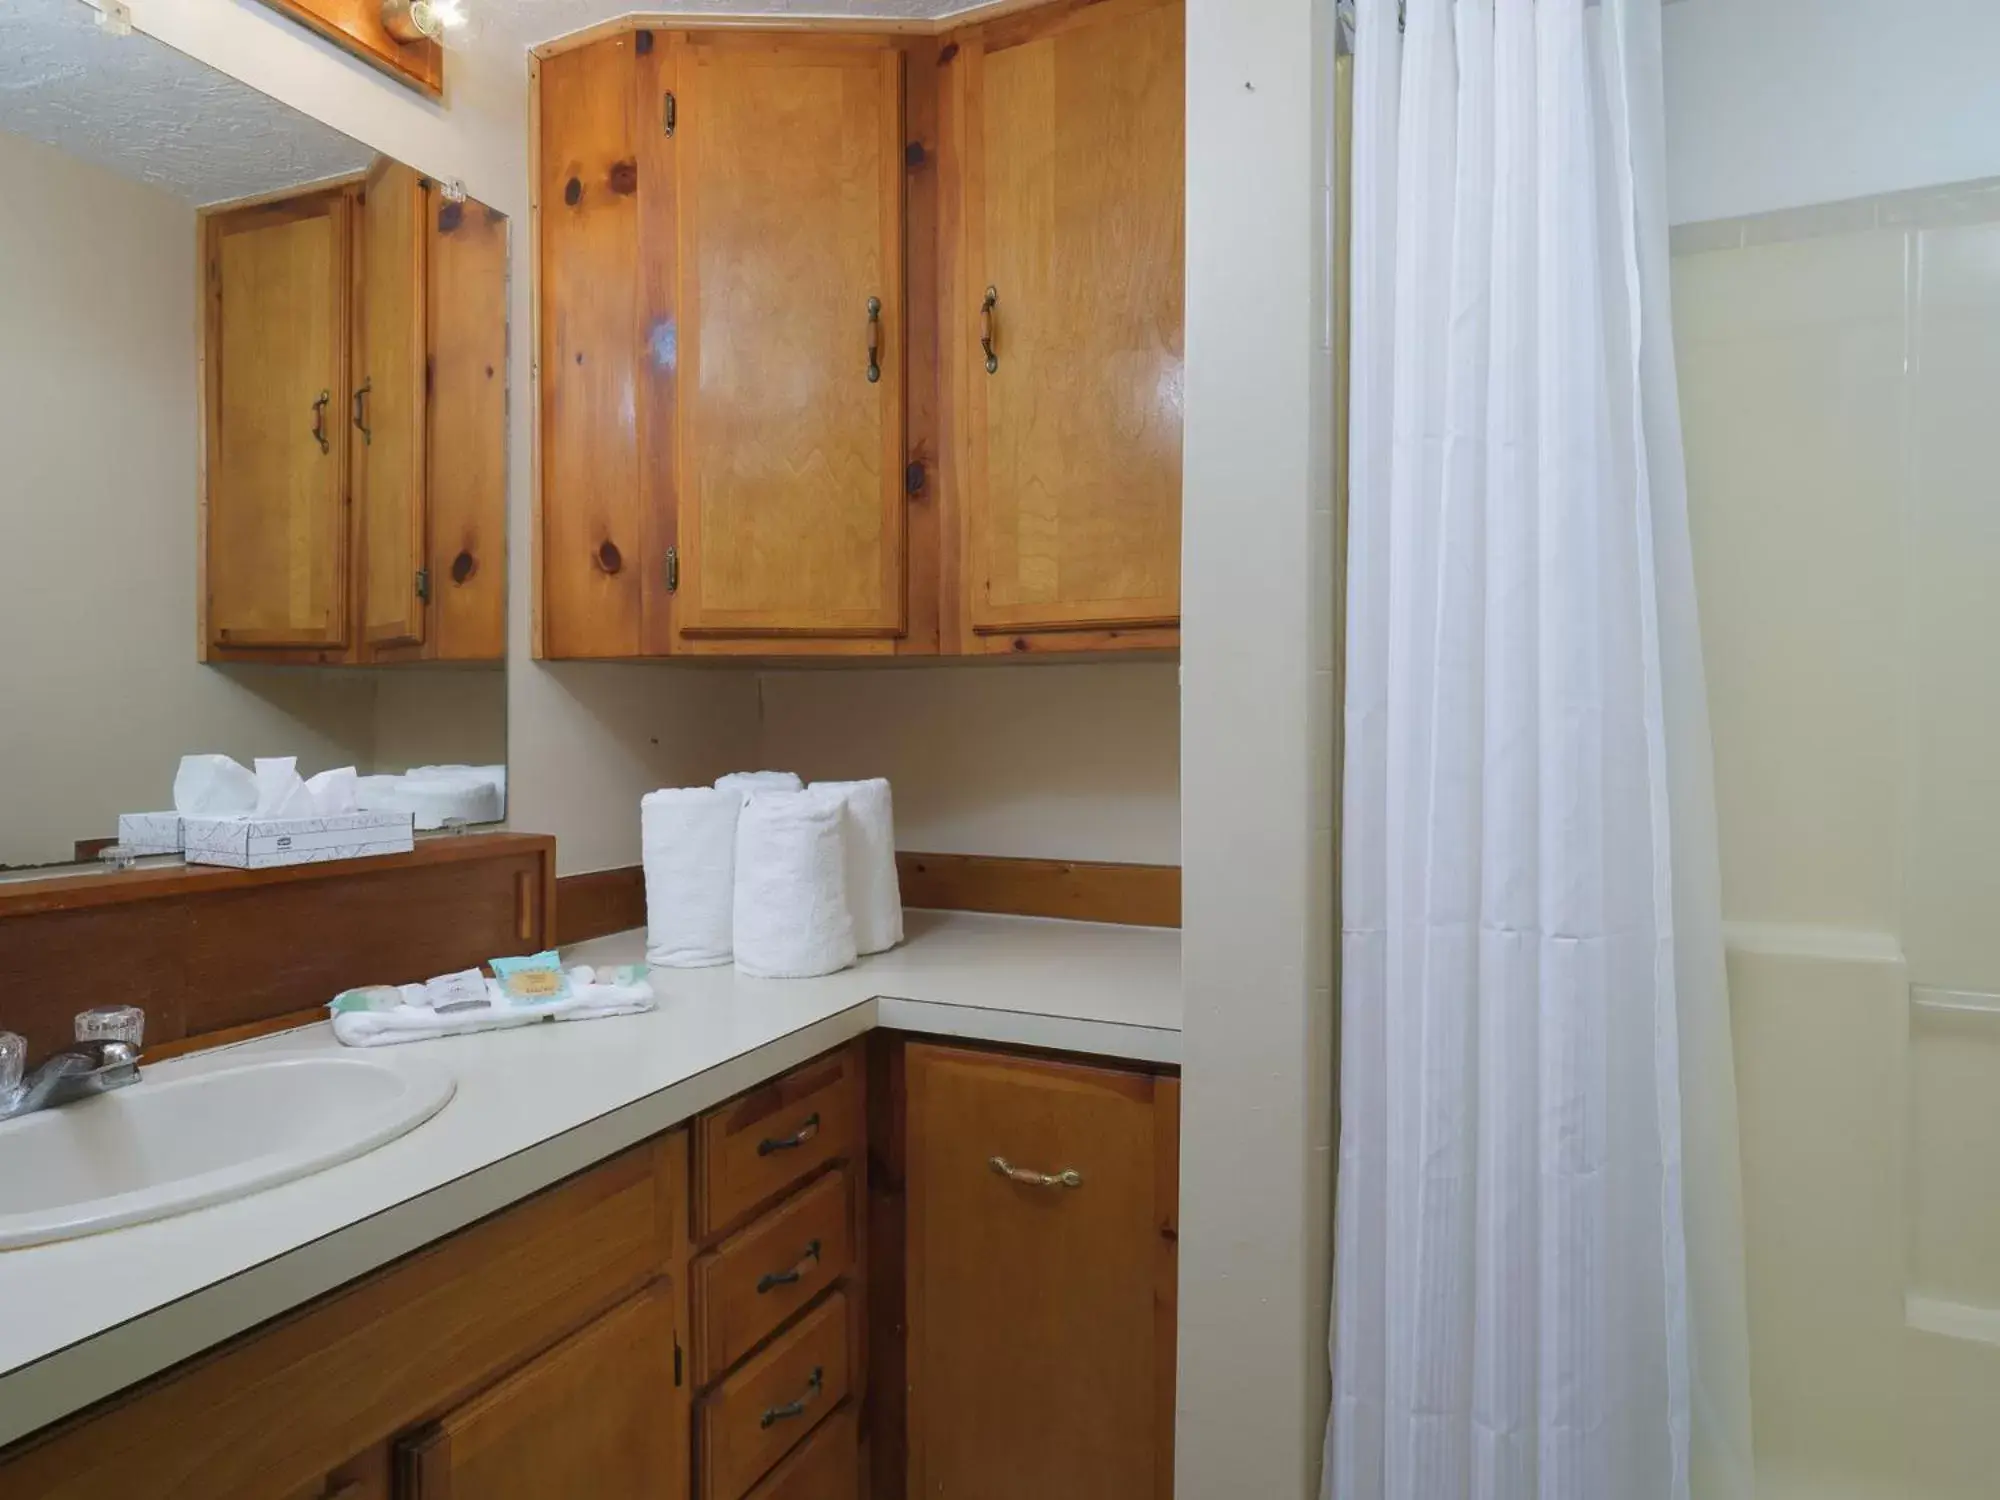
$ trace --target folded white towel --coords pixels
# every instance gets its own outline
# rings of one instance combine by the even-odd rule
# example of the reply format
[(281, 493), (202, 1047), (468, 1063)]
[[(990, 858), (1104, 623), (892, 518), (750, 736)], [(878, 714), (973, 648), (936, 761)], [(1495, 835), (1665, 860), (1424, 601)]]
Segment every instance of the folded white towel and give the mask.
[(778, 771), (733, 772), (718, 779), (715, 784), (716, 789), (736, 791), (746, 797), (754, 792), (797, 792), (803, 788), (803, 782), (795, 773)]
[(742, 795), (731, 788), (664, 789), (647, 794), (641, 804), (642, 860), (646, 893), (648, 962), (662, 967), (706, 967), (728, 963), (733, 955), (732, 913), (738, 815), (743, 807)]
[(649, 980), (629, 985), (588, 983), (589, 969), (572, 969), (572, 995), (543, 1005), (531, 1006), (504, 1003), (497, 981), (488, 980), (488, 1007), (442, 1013), (426, 1005), (423, 985), (401, 985), (404, 1004), (393, 1010), (336, 1012), (330, 1019), (337, 1040), (351, 1047), (374, 1047), (518, 1027), (544, 1021), (574, 1021), (651, 1011), (657, 1003)]
[(863, 955), (886, 951), (904, 939), (903, 914), (895, 856), (895, 837), (890, 783), (881, 777), (868, 780), (813, 783), (810, 789), (841, 797), (844, 805), (843, 837), (847, 903), (854, 923), (857, 951)]
[(846, 900), (842, 830), (845, 803), (838, 795), (815, 791), (757, 792), (745, 803), (737, 827), (733, 923), (736, 966), (753, 977), (796, 978), (828, 974), (851, 965), (857, 957), (854, 926)]

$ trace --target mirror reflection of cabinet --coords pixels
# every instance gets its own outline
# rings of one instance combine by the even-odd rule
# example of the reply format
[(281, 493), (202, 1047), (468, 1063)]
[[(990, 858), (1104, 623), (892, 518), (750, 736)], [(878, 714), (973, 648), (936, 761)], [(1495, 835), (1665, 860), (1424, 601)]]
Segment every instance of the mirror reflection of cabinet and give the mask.
[(472, 201), (453, 201), (414, 169), (383, 159), (354, 182), (203, 214), (205, 451), (202, 651), (205, 659), (325, 663), (498, 659), (504, 656), (504, 573), (506, 236), (504, 219)]

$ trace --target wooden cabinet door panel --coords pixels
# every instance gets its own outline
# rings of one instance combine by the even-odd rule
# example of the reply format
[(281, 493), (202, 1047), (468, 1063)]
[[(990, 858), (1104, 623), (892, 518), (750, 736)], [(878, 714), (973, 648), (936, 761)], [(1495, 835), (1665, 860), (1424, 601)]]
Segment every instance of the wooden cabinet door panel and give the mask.
[[(953, 318), (962, 320), (958, 382), (966, 401), (965, 510), (968, 620), (977, 633), (1176, 624), (1178, 620), (1183, 392), (1184, 15), (1181, 0), (1108, 0), (1099, 5), (990, 23), (963, 50), (959, 66), (964, 241)], [(979, 342), (990, 331), (993, 360)]]
[(430, 642), (439, 660), (499, 660), (505, 657), (507, 444), (508, 224), (502, 215), (474, 201), (444, 203), (434, 191), (429, 195), (428, 323), (431, 352), (431, 404), (426, 452), (428, 475), (428, 535), (426, 559), (432, 603)]
[(416, 581), (425, 556), (426, 342), (426, 187), (413, 168), (379, 157), (364, 183), (359, 217), (357, 295), (349, 439), (361, 525), (362, 631), (372, 647), (422, 642), (426, 614)]
[(544, 59), (539, 65), (541, 134), (539, 179), (541, 464), (538, 646), (549, 657), (620, 657), (640, 654), (645, 558), (642, 553), (634, 348), (640, 325), (638, 298), (639, 224), (634, 34), (626, 34)]
[[(680, 583), (675, 614), (680, 635), (893, 636), (906, 629), (907, 599), (903, 476), (902, 55), (890, 44), (846, 38), (743, 38), (690, 38), (678, 66), (679, 319)], [(877, 378), (869, 380), (871, 323)]]
[(347, 290), (350, 199), (338, 190), (273, 205), (218, 214), (207, 220), (207, 487), (205, 576), (209, 641), (221, 647), (341, 646), (347, 643)]
[[(969, 1500), (1154, 1500), (1170, 1493), (1174, 1306), (1176, 1083), (1149, 1075), (913, 1043), (905, 1053), (909, 1494)], [(1076, 1174), (1074, 1185), (1017, 1180), (996, 1169), (995, 1161), (1025, 1173)]]
[(676, 1321), (674, 1287), (666, 1277), (454, 1411), (404, 1447), (403, 1492), (408, 1500), (546, 1500), (559, 1496), (588, 1496), (598, 1500), (686, 1500), (690, 1479), (689, 1419), (685, 1395), (674, 1384)]

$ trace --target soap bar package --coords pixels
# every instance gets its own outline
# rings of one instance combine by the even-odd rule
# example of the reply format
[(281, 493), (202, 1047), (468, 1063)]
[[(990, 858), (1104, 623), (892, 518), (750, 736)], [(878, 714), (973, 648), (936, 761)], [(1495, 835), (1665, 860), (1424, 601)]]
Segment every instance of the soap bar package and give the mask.
[(414, 847), (413, 824), (410, 813), (360, 812), (288, 818), (208, 818), (191, 816), (181, 819), (185, 857), (191, 863), (258, 869), (408, 852)]
[(124, 852), (135, 855), (179, 854), (183, 849), (182, 818), (178, 812), (121, 813), (118, 824), (118, 844)]

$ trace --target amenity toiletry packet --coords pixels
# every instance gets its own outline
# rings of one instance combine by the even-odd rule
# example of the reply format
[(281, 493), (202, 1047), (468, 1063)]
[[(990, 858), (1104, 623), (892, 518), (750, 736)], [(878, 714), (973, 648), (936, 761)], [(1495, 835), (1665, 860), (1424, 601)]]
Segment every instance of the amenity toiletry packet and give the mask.
[(533, 955), (491, 959), (490, 965), (498, 982), (502, 1004), (516, 1006), (543, 1006), (571, 998), (573, 993), (570, 977), (564, 970), (557, 952), (551, 950)]

